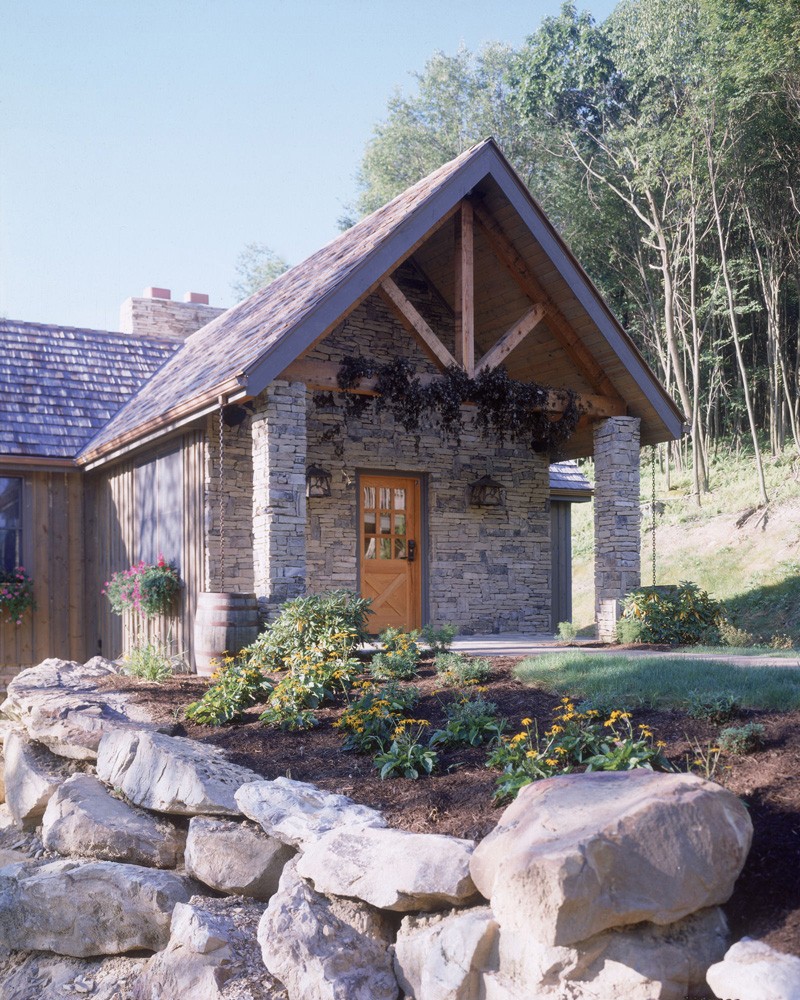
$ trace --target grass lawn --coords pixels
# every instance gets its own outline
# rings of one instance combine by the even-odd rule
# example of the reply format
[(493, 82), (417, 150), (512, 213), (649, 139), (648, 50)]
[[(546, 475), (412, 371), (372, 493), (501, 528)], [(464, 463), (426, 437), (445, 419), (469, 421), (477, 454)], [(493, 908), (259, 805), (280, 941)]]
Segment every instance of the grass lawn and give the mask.
[(749, 667), (735, 666), (715, 658), (695, 659), (665, 655), (637, 656), (567, 652), (550, 654), (523, 660), (515, 670), (520, 680), (549, 693), (633, 708), (645, 705), (657, 709), (686, 708), (690, 698), (729, 696), (743, 709), (794, 710), (800, 708), (800, 668), (759, 666)]

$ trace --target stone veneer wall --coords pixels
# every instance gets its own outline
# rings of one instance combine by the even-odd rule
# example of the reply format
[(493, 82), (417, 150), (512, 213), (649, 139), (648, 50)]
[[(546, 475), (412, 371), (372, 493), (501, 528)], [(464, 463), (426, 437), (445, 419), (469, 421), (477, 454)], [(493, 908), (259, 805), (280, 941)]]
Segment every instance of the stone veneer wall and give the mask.
[(305, 592), (306, 578), (305, 530), (306, 516), (305, 478), (306, 460), (306, 388), (304, 384), (274, 381), (259, 398), (257, 410), (251, 419), (253, 480), (252, 511), (254, 587), (262, 616), (269, 619), (283, 602)]
[[(309, 499), (306, 544), (308, 591), (318, 592), (330, 587), (355, 588), (357, 577), (357, 514), (356, 471), (390, 470), (427, 475), (428, 503), (428, 538), (419, 555), (428, 567), (429, 619), (436, 624), (452, 621), (464, 632), (550, 632), (551, 581), (550, 552), (549, 472), (548, 459), (519, 448), (499, 447), (467, 428), (459, 446), (442, 440), (437, 430), (429, 430), (414, 437), (395, 424), (390, 415), (370, 410), (357, 427), (345, 429), (341, 409), (319, 408), (308, 394), (308, 464), (319, 464), (333, 473), (332, 497)], [(435, 371), (380, 301), (373, 297), (310, 354), (309, 358), (338, 361), (346, 354), (360, 354), (383, 363), (397, 356), (399, 346), (422, 370)], [(487, 473), (502, 483), (508, 492), (506, 509), (473, 508), (468, 505), (468, 484)]]
[(131, 297), (124, 301), (120, 310), (120, 332), (134, 333), (140, 336), (145, 336), (183, 340), (227, 310), (205, 304), (180, 302), (169, 299), (145, 297)]
[(595, 528), (595, 605), (599, 639), (612, 641), (616, 636), (616, 625), (620, 612), (620, 603), (626, 594), (640, 585), (640, 484), (639, 453), (640, 449), (639, 418), (613, 417), (596, 425), (594, 435), (595, 484), (594, 508)]
[(214, 413), (207, 418), (204, 480), (205, 540), (205, 577), (207, 589), (213, 592), (222, 589), (228, 592), (252, 593), (254, 589), (252, 499), (253, 463), (250, 418), (236, 427), (223, 427), (225, 501), (225, 571), (223, 584), (220, 561), (219, 460), (219, 431), (218, 414)]

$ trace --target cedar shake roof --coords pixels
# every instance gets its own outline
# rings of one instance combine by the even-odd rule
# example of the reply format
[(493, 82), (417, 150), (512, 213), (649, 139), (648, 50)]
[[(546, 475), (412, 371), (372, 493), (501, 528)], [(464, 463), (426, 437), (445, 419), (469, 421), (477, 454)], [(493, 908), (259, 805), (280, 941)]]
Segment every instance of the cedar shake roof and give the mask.
[(176, 342), (125, 334), (5, 320), (0, 320), (0, 455), (48, 458), (73, 458), (179, 346)]
[[(319, 339), (327, 334), (406, 259), (426, 243), (456, 212), (467, 195), (484, 197), (487, 210), (503, 214), (511, 235), (528, 253), (533, 246), (547, 272), (557, 303), (633, 415), (642, 417), (642, 443), (650, 443), (680, 436), (684, 425), (682, 416), (493, 140), (489, 138), (447, 163), (258, 292), (233, 307), (188, 338), (183, 345), (82, 451), (79, 461), (89, 465), (121, 449), (215, 408), (219, 397), (255, 397)], [(578, 442), (570, 457), (591, 453), (591, 434)], [(532, 361), (547, 354), (532, 342)]]

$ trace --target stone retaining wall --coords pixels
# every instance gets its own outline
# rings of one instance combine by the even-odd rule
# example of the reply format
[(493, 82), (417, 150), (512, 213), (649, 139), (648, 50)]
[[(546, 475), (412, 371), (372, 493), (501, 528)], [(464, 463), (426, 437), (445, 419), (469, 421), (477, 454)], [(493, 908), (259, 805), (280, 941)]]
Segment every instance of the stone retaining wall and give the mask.
[[(379, 811), (286, 777), (270, 781), (229, 762), (220, 750), (136, 723), (119, 693), (98, 694), (97, 687), (116, 667), (98, 658), (84, 665), (55, 660), (23, 672), (13, 682), (6, 702), (0, 816), (0, 992), (6, 1000), (28, 1000), (31, 977), (58, 980), (65, 992), (128, 1000), (191, 996), (195, 1000), (270, 997), (274, 1000), (564, 1000), (678, 1000), (707, 994), (706, 969), (723, 965), (728, 932), (720, 906), (728, 897), (749, 849), (752, 827), (744, 806), (729, 791), (691, 775), (659, 775), (646, 771), (562, 776), (526, 787), (483, 843), (389, 829)], [(781, 960), (773, 1000), (794, 998), (799, 980)], [(153, 953), (149, 959), (124, 957), (137, 948)], [(738, 1000), (754, 1000), (764, 994), (741, 992)], [(115, 697), (113, 712), (102, 698)]]

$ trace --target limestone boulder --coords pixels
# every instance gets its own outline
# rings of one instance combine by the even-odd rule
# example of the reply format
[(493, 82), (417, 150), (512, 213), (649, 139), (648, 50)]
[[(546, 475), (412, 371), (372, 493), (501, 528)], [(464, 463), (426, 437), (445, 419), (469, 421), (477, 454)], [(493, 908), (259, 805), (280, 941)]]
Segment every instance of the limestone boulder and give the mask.
[[(534, 987), (536, 1000), (655, 1000), (684, 1000), (689, 996), (703, 995), (707, 968), (725, 953), (728, 940), (727, 924), (721, 910), (716, 907), (700, 911), (672, 924), (661, 926), (646, 922), (606, 931), (570, 946), (552, 946), (539, 941), (530, 929), (511, 932), (501, 926), (499, 940), (499, 980), (516, 1000), (529, 1000)], [(489, 975), (495, 988), (498, 980)], [(486, 988), (487, 998), (493, 992)]]
[(345, 827), (331, 831), (307, 847), (296, 863), (298, 874), (311, 880), (318, 892), (356, 898), (382, 909), (403, 912), (440, 910), (451, 906), (466, 905), (477, 900), (478, 895), (468, 869), (475, 842), (439, 835), (413, 833), (394, 829)]
[(0, 804), (5, 802), (4, 756), (4, 743), (6, 735), (15, 729), (15, 724), (8, 720), (0, 719)]
[(236, 803), (243, 814), (260, 825), (267, 834), (301, 850), (313, 843), (323, 834), (333, 829), (348, 826), (386, 827), (386, 822), (379, 811), (356, 803), (345, 796), (324, 791), (308, 783), (281, 777), (271, 781), (261, 780), (241, 787), (236, 794)]
[(503, 814), (496, 828), (473, 852), (470, 870), (476, 886), (490, 902), (503, 932), (527, 932), (546, 945), (571, 945), (607, 929), (647, 921), (657, 924), (670, 924), (697, 910), (726, 902), (745, 861), (752, 837), (752, 825), (745, 807), (735, 796), (718, 785), (691, 775), (634, 771), (562, 775), (527, 786)]
[(42, 821), (44, 847), (49, 850), (68, 857), (85, 857), (162, 868), (174, 868), (182, 862), (187, 834), (173, 823), (132, 806), (110, 794), (105, 785), (96, 778), (85, 774), (76, 774), (59, 786), (48, 802)]
[(177, 902), (186, 902), (198, 887), (191, 880), (167, 871), (109, 862), (80, 862), (61, 860), (48, 863), (10, 866), (0, 871), (0, 937), (11, 949), (48, 951), (74, 957), (118, 954), (140, 949), (155, 951), (164, 948), (168, 941), (172, 912)]
[(165, 1000), (169, 998), (190, 998), (194, 1000), (222, 1000), (233, 995), (239, 1000), (257, 1000), (268, 995), (273, 1000), (287, 996), (282, 988), (264, 970), (256, 935), (258, 924), (265, 906), (254, 901), (216, 900), (194, 896), (188, 903), (178, 903), (173, 912), (169, 943), (164, 950), (151, 957), (132, 990), (132, 1000)]
[(796, 1000), (800, 995), (800, 958), (777, 951), (761, 941), (744, 938), (729, 949), (722, 960), (708, 968), (707, 983), (717, 998), (730, 998), (735, 997), (739, 1000)]
[(406, 994), (419, 1000), (479, 1000), (483, 975), (496, 960), (498, 926), (488, 906), (460, 911), (422, 916), (408, 916), (403, 919), (394, 947), (394, 968), (399, 984)]
[(41, 820), (48, 802), (57, 789), (72, 773), (70, 765), (62, 759), (55, 756), (43, 746), (30, 740), (22, 730), (15, 730), (7, 734), (4, 745), (4, 770), (6, 806), (15, 824), (26, 829), (34, 828)]
[(391, 934), (384, 917), (362, 904), (347, 902), (341, 907), (312, 889), (296, 872), (296, 861), (290, 861), (284, 870), (278, 891), (270, 900), (258, 928), (258, 939), (266, 969), (284, 984), (290, 1000), (398, 1000), (398, 984), (393, 971), (390, 949)]
[(0, 709), (7, 717), (24, 725), (31, 739), (38, 741), (60, 756), (81, 760), (94, 760), (102, 734), (115, 730), (148, 729), (164, 732), (172, 728), (154, 724), (148, 715), (146, 707), (137, 705), (128, 693), (109, 689), (97, 690), (98, 683), (118, 673), (115, 664), (101, 657), (95, 657), (84, 664), (52, 658), (19, 673), (9, 683), (6, 699)]
[(109, 786), (120, 789), (132, 803), (148, 809), (173, 815), (240, 815), (234, 796), (241, 784), (261, 779), (256, 773), (232, 763), (221, 750), (192, 740), (155, 733), (115, 730), (103, 736), (98, 747), (97, 776)]
[(128, 991), (129, 984), (135, 980), (147, 960), (142, 956), (116, 956), (93, 959), (77, 959), (40, 952), (25, 953), (15, 952), (8, 960), (0, 962), (0, 996), (5, 1000), (69, 1000), (119, 1000), (130, 995)]
[(293, 848), (264, 833), (262, 829), (253, 823), (205, 817), (195, 817), (190, 821), (185, 853), (186, 872), (217, 891), (242, 895), (266, 901), (276, 892), (283, 868), (295, 853)]

